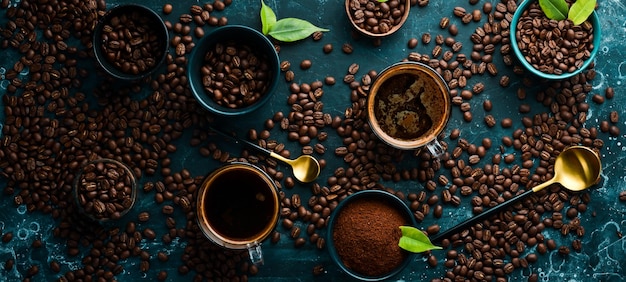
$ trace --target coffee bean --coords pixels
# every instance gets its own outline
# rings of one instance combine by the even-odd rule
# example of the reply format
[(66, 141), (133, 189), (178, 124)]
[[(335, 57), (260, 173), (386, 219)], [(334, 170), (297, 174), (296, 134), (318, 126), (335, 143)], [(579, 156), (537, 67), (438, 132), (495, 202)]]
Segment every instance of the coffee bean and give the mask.
[(617, 111), (611, 111), (609, 116), (611, 123), (615, 123), (614, 124), (618, 122), (619, 120), (619, 115)]
[(511, 127), (513, 123), (511, 118), (505, 118), (501, 120), (501, 126), (504, 128), (509, 128)]
[(615, 94), (613, 87), (607, 87), (605, 90), (605, 95), (606, 99), (612, 99), (614, 96), (614, 92)]
[(165, 15), (169, 15), (173, 10), (173, 6), (172, 5), (168, 3), (169, 4), (164, 4), (163, 9), (162, 7), (163, 12)]
[(443, 17), (440, 19), (439, 26), (441, 29), (445, 29), (448, 28), (450, 21), (448, 17)]
[(416, 47), (418, 44), (418, 40), (415, 38), (411, 38), (410, 40), (409, 38), (408, 44), (407, 42), (408, 48), (412, 49), (416, 48)]
[(621, 191), (619, 195), (619, 200), (622, 201), (626, 201), (626, 189), (625, 191)]
[(329, 43), (323, 46), (323, 52), (326, 54), (330, 54), (333, 50), (333, 45)]
[(12, 240), (13, 236), (13, 233), (11, 232), (7, 232), (2, 235), (2, 242), (4, 243), (8, 243)]
[(342, 51), (346, 54), (351, 54), (353, 52), (353, 48), (351, 44), (347, 43), (344, 43), (342, 46)]
[(150, 214), (147, 212), (140, 212), (138, 216), (138, 220), (141, 222), (145, 222), (149, 221), (150, 217)]
[(431, 36), (430, 33), (426, 33), (422, 34), (422, 43), (425, 44), (429, 44), (431, 40)]
[(483, 109), (486, 111), (491, 111), (493, 106), (492, 107), (492, 103), (491, 100), (485, 100), (483, 103)]
[(300, 67), (303, 70), (308, 70), (312, 65), (312, 64), (311, 60), (306, 59), (302, 61), (301, 60)]

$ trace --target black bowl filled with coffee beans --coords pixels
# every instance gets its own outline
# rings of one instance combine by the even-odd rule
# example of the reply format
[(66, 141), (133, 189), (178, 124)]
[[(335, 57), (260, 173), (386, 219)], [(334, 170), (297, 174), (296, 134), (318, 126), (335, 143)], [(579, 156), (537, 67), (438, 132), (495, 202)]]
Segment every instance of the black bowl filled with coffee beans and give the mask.
[(99, 21), (93, 33), (93, 49), (96, 60), (105, 72), (114, 78), (132, 81), (141, 79), (150, 75), (164, 62), (167, 54), (169, 35), (166, 27), (160, 16), (151, 9), (141, 5), (133, 4), (116, 6), (108, 11)]
[(132, 209), (137, 197), (136, 177), (128, 166), (118, 161), (112, 159), (102, 158), (87, 163), (78, 173), (75, 178), (73, 193), (79, 212), (88, 218), (95, 221), (106, 221), (119, 219)]
[(279, 66), (279, 58), (273, 44), (261, 33), (249, 27), (236, 25), (220, 27), (201, 39), (192, 52), (187, 70), (189, 82), (193, 95), (200, 104), (211, 113), (223, 116), (233, 116), (245, 114), (256, 110), (269, 100), (280, 75)]

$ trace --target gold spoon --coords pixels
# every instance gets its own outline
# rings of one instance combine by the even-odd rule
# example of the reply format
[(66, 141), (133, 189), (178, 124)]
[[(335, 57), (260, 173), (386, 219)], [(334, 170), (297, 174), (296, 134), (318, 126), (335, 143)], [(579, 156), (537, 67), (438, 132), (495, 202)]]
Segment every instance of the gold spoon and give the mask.
[(209, 129), (233, 140), (238, 143), (238, 141), (266, 156), (274, 158), (291, 166), (294, 176), (299, 182), (308, 183), (314, 181), (319, 176), (321, 168), (318, 161), (313, 156), (307, 155), (302, 155), (294, 160), (288, 159), (276, 153), (251, 142), (230, 135), (212, 127)]
[(529, 196), (535, 192), (556, 183), (560, 183), (565, 188), (571, 191), (582, 191), (597, 183), (601, 173), (601, 164), (600, 157), (592, 150), (583, 146), (572, 146), (560, 153), (555, 162), (553, 178), (488, 210), (468, 219), (445, 231), (432, 236), (430, 240), (434, 242), (441, 240), (468, 228), (478, 222), (488, 218), (502, 211), (514, 203)]

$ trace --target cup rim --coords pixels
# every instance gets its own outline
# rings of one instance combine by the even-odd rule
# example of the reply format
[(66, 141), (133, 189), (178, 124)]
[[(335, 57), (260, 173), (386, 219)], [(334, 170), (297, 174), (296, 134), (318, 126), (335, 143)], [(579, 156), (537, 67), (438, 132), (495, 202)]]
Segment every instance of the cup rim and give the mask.
[[(280, 60), (273, 43), (264, 35), (255, 29), (242, 25), (226, 25), (215, 29), (203, 37), (192, 50), (187, 71), (187, 75), (191, 92), (198, 103), (205, 109), (211, 113), (226, 117), (242, 115), (250, 113), (262, 107), (266, 102), (270, 100), (277, 86), (280, 76), (279, 66)], [(260, 41), (262, 43), (255, 49), (267, 56), (268, 64), (273, 71), (270, 75), (269, 86), (260, 99), (253, 104), (245, 107), (231, 109), (218, 104), (209, 97), (202, 86), (202, 78), (200, 74), (200, 70), (203, 64), (204, 55), (208, 50), (212, 46), (217, 42), (223, 40), (224, 36), (234, 36), (238, 33), (244, 33), (244, 35), (237, 36), (237, 39), (246, 42)]]
[(517, 44), (517, 39), (516, 35), (517, 31), (517, 24), (523, 12), (532, 3), (537, 1), (534, 0), (525, 0), (519, 5), (512, 18), (510, 26), (510, 32), (509, 36), (512, 48), (516, 58), (523, 65), (525, 69), (537, 76), (551, 80), (557, 80), (566, 79), (576, 75), (587, 69), (594, 60), (600, 49), (601, 37), (601, 26), (599, 17), (595, 9), (589, 18), (593, 27), (593, 34), (594, 38), (593, 41), (594, 49), (591, 51), (589, 59), (585, 60), (581, 67), (572, 72), (567, 72), (560, 74), (551, 74), (542, 72), (527, 62)]
[[(262, 242), (270, 235), (275, 228), (279, 220), (280, 202), (276, 185), (270, 176), (264, 171), (258, 167), (249, 163), (243, 162), (231, 162), (216, 169), (207, 176), (198, 190), (198, 194), (196, 202), (196, 219), (199, 227), (205, 237), (214, 243), (222, 247), (230, 249), (247, 249), (249, 245)], [(269, 225), (265, 227), (261, 235), (256, 238), (252, 238), (248, 240), (234, 240), (224, 237), (212, 228), (208, 222), (205, 213), (200, 212), (206, 204), (204, 202), (207, 196), (207, 186), (217, 177), (224, 173), (234, 170), (235, 169), (244, 169), (253, 173), (263, 180), (267, 184), (267, 188), (271, 190), (275, 203), (274, 208), (276, 211), (273, 216)]]
[(364, 281), (378, 281), (387, 279), (398, 274), (412, 262), (417, 254), (409, 252), (407, 252), (407, 256), (402, 263), (389, 273), (378, 276), (368, 276), (360, 274), (346, 267), (341, 260), (334, 245), (333, 234), (333, 228), (338, 215), (349, 203), (357, 201), (361, 199), (379, 199), (382, 201), (387, 201), (392, 206), (405, 215), (408, 220), (409, 218), (409, 225), (413, 226), (417, 226), (417, 221), (406, 203), (395, 195), (383, 190), (363, 190), (352, 194), (338, 204), (337, 206), (331, 214), (328, 221), (328, 227), (326, 236), (327, 248), (333, 261), (341, 270), (354, 278)]
[[(133, 81), (140, 80), (153, 74), (163, 63), (166, 60), (168, 52), (169, 37), (169, 33), (164, 21), (158, 13), (152, 9), (140, 4), (119, 4), (108, 10), (104, 15), (98, 19), (96, 26), (92, 35), (92, 50), (97, 63), (107, 74), (117, 79), (129, 81)], [(163, 53), (159, 58), (155, 58), (156, 62), (155, 66), (148, 70), (138, 74), (127, 74), (118, 69), (110, 63), (108, 61), (105, 57), (101, 48), (102, 42), (99, 38), (101, 37), (103, 27), (110, 18), (114, 15), (125, 13), (126, 10), (138, 10), (142, 12), (154, 22), (156, 31), (159, 35), (163, 37), (160, 47), (163, 49)]]
[(407, 3), (405, 3), (405, 11), (401, 19), (400, 23), (392, 27), (388, 32), (384, 33), (373, 33), (369, 31), (363, 29), (358, 26), (352, 19), (352, 15), (350, 9), (350, 0), (345, 0), (345, 11), (349, 21), (352, 27), (359, 32), (364, 35), (373, 38), (380, 38), (389, 36), (395, 33), (403, 26), (407, 19), (409, 15), (411, 6), (409, 0), (402, 0)]
[[(395, 148), (403, 150), (411, 150), (421, 148), (437, 138), (440, 133), (446, 128), (451, 116), (451, 104), (450, 91), (448, 85), (440, 74), (432, 68), (424, 63), (411, 61), (399, 62), (391, 65), (382, 70), (371, 85), (367, 99), (367, 109), (366, 113), (368, 122), (374, 134), (386, 144)], [(411, 73), (415, 71), (419, 71), (429, 76), (439, 85), (440, 89), (444, 89), (443, 97), (444, 101), (448, 106), (441, 123), (432, 126), (437, 128), (433, 131), (430, 138), (420, 138), (412, 140), (404, 140), (393, 138), (383, 131), (375, 117), (374, 108), (376, 92), (382, 84), (390, 78), (400, 74)]]
[(93, 221), (104, 222), (108, 222), (116, 219), (108, 218), (97, 218), (93, 215), (89, 213), (86, 213), (83, 207), (80, 203), (79, 199), (78, 184), (86, 166), (91, 164), (102, 163), (111, 163), (115, 164), (125, 170), (129, 175), (131, 179), (131, 205), (126, 209), (120, 212), (120, 218), (124, 217), (129, 211), (133, 209), (137, 199), (137, 178), (134, 173), (132, 169), (126, 164), (114, 159), (108, 158), (99, 158), (88, 162), (84, 164), (76, 175), (74, 181), (72, 190), (75, 203), (77, 206), (79, 213), (85, 216)]

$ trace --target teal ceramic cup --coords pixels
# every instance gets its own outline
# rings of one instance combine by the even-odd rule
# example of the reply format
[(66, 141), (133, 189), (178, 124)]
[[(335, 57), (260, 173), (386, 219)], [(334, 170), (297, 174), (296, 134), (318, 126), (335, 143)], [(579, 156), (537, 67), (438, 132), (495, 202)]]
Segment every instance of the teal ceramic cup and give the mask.
[(593, 27), (593, 45), (594, 47), (590, 54), (589, 58), (585, 60), (583, 64), (574, 71), (570, 72), (564, 72), (561, 74), (557, 74), (545, 73), (539, 70), (526, 60), (518, 45), (518, 39), (516, 35), (518, 31), (518, 27), (517, 26), (524, 11), (529, 8), (532, 3), (538, 0), (524, 0), (518, 7), (512, 18), (510, 25), (510, 37), (511, 47), (517, 60), (530, 72), (542, 78), (552, 80), (559, 80), (568, 78), (578, 74), (587, 68), (592, 63), (600, 48), (601, 38), (601, 25), (596, 10), (592, 13), (588, 20)]

